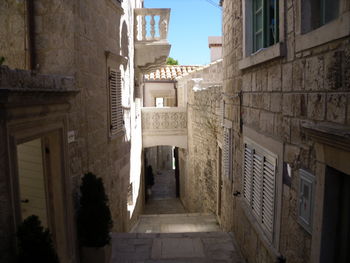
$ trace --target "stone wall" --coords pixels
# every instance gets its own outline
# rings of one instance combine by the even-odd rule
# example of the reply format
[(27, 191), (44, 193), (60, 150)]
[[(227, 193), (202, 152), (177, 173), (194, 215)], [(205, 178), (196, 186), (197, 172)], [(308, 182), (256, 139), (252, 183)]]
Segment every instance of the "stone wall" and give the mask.
[[(222, 74), (222, 62), (219, 61), (205, 67), (178, 79), (179, 92), (187, 94), (188, 134), (188, 150), (182, 149), (179, 152), (180, 166), (180, 197), (186, 209), (191, 212), (216, 212), (217, 200), (217, 163), (216, 159), (217, 155), (217, 141), (219, 136), (220, 110), (221, 93), (222, 87), (217, 84), (221, 82)], [(194, 78), (203, 78), (203, 86), (207, 89), (196, 92), (192, 90)], [(210, 82), (217, 85), (211, 86)]]
[[(229, 95), (235, 95), (242, 91), (242, 103), (237, 99), (226, 98), (226, 118), (233, 121), (234, 135), (234, 156), (233, 160), (234, 174), (233, 188), (229, 185), (224, 185), (224, 190), (223, 213), (221, 217), (222, 226), (226, 229), (233, 230), (244, 256), (248, 262), (274, 262), (279, 255), (283, 255), (289, 262), (310, 262), (312, 236), (298, 222), (297, 209), (299, 180), (298, 169), (303, 168), (308, 170), (315, 174), (317, 179), (314, 142), (305, 135), (301, 125), (304, 121), (326, 122), (345, 126), (349, 125), (350, 95), (349, 77), (350, 67), (350, 41), (348, 36), (302, 51), (296, 49), (298, 34), (298, 6), (301, 1), (285, 1), (282, 7), (281, 25), (285, 28), (281, 39), (284, 43), (283, 56), (239, 70), (239, 63), (243, 58), (243, 26), (242, 1), (223, 1), (223, 26), (224, 92)], [(244, 127), (248, 127), (263, 135), (283, 144), (284, 152), (283, 161), (292, 167), (291, 184), (286, 182), (281, 186), (282, 194), (282, 200), (281, 223), (281, 229), (279, 233), (279, 244), (268, 242), (248, 211), (243, 208), (243, 197), (232, 198), (232, 191), (242, 191), (242, 160), (243, 134), (240, 125), (240, 115)]]
[(0, 57), (5, 57), (4, 65), (8, 65), (9, 67), (14, 68), (25, 69), (26, 66), (25, 51), (26, 36), (25, 31), (25, 6), (24, 1), (6, 0), (0, 1), (0, 24), (1, 28), (0, 33)]
[[(140, 99), (134, 96), (134, 77), (133, 10), (142, 6), (142, 1), (122, 1), (121, 7), (115, 0), (80, 1), (60, 0), (56, 1), (40, 0), (35, 2), (34, 8), (35, 20), (35, 51), (37, 62), (36, 72), (46, 74), (61, 74), (75, 77), (75, 88), (80, 92), (75, 96), (70, 98), (70, 108), (67, 119), (69, 132), (74, 132), (75, 138), (67, 147), (68, 157), (67, 168), (69, 172), (75, 201), (77, 205), (77, 192), (82, 174), (90, 171), (103, 178), (110, 203), (114, 224), (113, 231), (127, 231), (142, 210), (143, 204), (143, 197), (141, 175), (141, 154), (142, 150), (140, 112), (136, 113), (135, 106), (137, 102), (140, 106)], [(130, 108), (130, 117), (124, 121), (132, 129), (119, 136), (113, 138), (109, 136), (108, 112), (107, 65), (106, 50), (114, 55), (126, 57), (127, 61), (124, 66), (125, 106)], [(23, 67), (21, 63), (24, 56), (24, 46), (20, 44), (25, 37), (25, 32), (22, 28), (24, 11), (24, 6), (16, 1), (1, 1), (0, 8), (1, 26), (6, 24), (6, 32), (1, 30), (0, 46), (1, 50), (8, 50), (8, 54), (1, 54), (14, 60), (6, 60), (11, 67)], [(135, 196), (139, 198), (131, 209), (127, 204), (127, 188), (132, 181), (134, 186)], [(130, 139), (132, 135), (135, 143), (131, 145)], [(13, 49), (7, 48), (13, 41)], [(132, 160), (134, 167), (129, 167)]]

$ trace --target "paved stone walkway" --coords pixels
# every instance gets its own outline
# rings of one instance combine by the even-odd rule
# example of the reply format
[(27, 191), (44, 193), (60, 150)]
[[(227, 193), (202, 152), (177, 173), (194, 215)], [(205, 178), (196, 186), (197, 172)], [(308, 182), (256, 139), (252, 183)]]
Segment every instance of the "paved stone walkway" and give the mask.
[(112, 233), (112, 263), (142, 263), (140, 262), (151, 263), (155, 262), (160, 263), (207, 263), (211, 262), (216, 263), (223, 262), (240, 263), (244, 263), (236, 247), (234, 239), (231, 233), (221, 232), (214, 215), (198, 213), (196, 214), (178, 214), (156, 215), (145, 215), (141, 216), (139, 221), (132, 231), (132, 233)]
[(244, 263), (239, 253), (234, 244), (234, 240), (231, 234), (223, 232), (204, 232), (200, 233), (160, 233), (156, 234), (134, 233), (116, 233), (112, 234), (112, 263), (139, 263), (143, 262), (148, 263), (201, 263), (222, 263), (226, 262), (235, 263)]
[(151, 199), (147, 201), (144, 214), (149, 214), (153, 215), (156, 214), (179, 214), (186, 213), (186, 212), (181, 202), (178, 198), (172, 198), (168, 199), (159, 199), (157, 200)]
[(140, 216), (139, 220), (131, 232), (138, 233), (176, 233), (199, 232), (217, 232), (221, 231), (219, 226), (214, 215), (210, 214), (198, 213), (193, 213), (189, 214), (175, 214), (153, 215), (144, 215)]

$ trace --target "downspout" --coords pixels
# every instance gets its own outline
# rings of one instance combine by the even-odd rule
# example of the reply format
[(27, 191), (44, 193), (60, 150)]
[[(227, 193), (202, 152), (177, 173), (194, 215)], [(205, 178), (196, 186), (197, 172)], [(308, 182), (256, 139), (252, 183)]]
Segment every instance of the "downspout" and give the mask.
[(178, 94), (177, 85), (175, 84), (177, 84), (176, 80), (174, 80), (174, 84), (175, 96), (175, 107), (178, 107)]
[(34, 9), (34, 5), (33, 0), (26, 0), (25, 4), (26, 6), (26, 21), (27, 41), (27, 48), (28, 60), (26, 61), (28, 69), (31, 70), (35, 70), (36, 68), (36, 63), (35, 44), (35, 40), (34, 36), (35, 32), (35, 24)]

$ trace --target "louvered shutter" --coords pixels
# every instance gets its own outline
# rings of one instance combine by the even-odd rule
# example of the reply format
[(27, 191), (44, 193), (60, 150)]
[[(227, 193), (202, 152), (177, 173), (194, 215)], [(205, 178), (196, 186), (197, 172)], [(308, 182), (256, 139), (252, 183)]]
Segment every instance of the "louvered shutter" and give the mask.
[(109, 81), (110, 103), (110, 131), (111, 135), (114, 135), (119, 133), (123, 131), (123, 120), (122, 97), (122, 83), (121, 72), (115, 69), (110, 68), (109, 71)]
[(223, 169), (224, 175), (228, 178), (232, 177), (231, 176), (231, 167), (232, 153), (231, 130), (230, 128), (224, 128), (224, 132), (223, 149)]
[(245, 143), (244, 150), (244, 163), (243, 182), (243, 194), (244, 198), (248, 201), (249, 205), (251, 202), (251, 183), (252, 179), (253, 163), (253, 156), (254, 150), (251, 148), (246, 144)]
[(264, 157), (255, 152), (254, 151), (253, 158), (253, 168), (251, 184), (251, 204), (252, 210), (256, 218), (260, 219), (261, 213), (261, 199), (262, 181), (263, 163)]
[(276, 159), (267, 155), (264, 159), (263, 167), (262, 190), (262, 196), (261, 200), (262, 204), (261, 216), (262, 224), (271, 235), (272, 238), (274, 219), (274, 215), (275, 185)]

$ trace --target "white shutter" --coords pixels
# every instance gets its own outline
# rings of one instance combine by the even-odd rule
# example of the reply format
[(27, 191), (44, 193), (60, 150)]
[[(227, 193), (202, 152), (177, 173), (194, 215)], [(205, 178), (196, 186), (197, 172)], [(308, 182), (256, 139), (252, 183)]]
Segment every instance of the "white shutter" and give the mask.
[(247, 144), (245, 144), (244, 149), (244, 162), (243, 189), (243, 195), (245, 199), (249, 202), (249, 205), (251, 202), (251, 186), (253, 166), (253, 156), (254, 150), (250, 148)]
[(231, 130), (230, 128), (224, 128), (224, 132), (223, 137), (224, 135), (223, 142), (223, 161), (222, 166), (223, 164), (223, 170), (224, 174), (227, 178), (231, 178), (231, 174), (232, 152)]
[(122, 97), (122, 83), (121, 72), (116, 70), (116, 69), (109, 68), (109, 81), (110, 103), (110, 129), (111, 135), (114, 135), (118, 133), (123, 131), (123, 120)]
[(252, 210), (257, 219), (260, 219), (261, 213), (261, 198), (262, 182), (263, 162), (264, 158), (260, 155), (255, 152), (254, 151), (253, 158), (253, 170), (251, 184), (251, 204)]
[(267, 155), (264, 159), (263, 167), (262, 190), (262, 196), (261, 200), (262, 204), (262, 212), (261, 216), (262, 224), (271, 235), (272, 238), (274, 219), (274, 215), (275, 185), (275, 181), (276, 159)]

